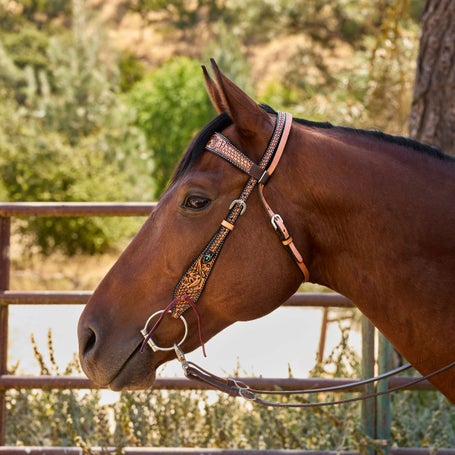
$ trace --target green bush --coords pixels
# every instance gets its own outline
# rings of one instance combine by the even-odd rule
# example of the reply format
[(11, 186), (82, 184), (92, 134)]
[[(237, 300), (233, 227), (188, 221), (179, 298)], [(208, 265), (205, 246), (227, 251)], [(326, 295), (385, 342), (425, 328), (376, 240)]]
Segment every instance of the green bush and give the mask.
[(122, 92), (128, 92), (134, 85), (136, 83), (142, 79), (146, 73), (146, 69), (145, 65), (141, 62), (137, 56), (130, 52), (122, 52), (119, 57), (118, 64), (119, 69), (120, 77), (119, 87)]
[(33, 21), (45, 22), (57, 17), (71, 14), (71, 8), (74, 1), (68, 0), (21, 0), (17, 2), (22, 8), (22, 13), (28, 20)]
[[(9, 137), (0, 141), (0, 179), (10, 201), (31, 201), (58, 202), (101, 201), (120, 200), (125, 198), (124, 189), (132, 186), (119, 171), (117, 165), (106, 160), (101, 148), (95, 143), (79, 144), (76, 149), (66, 143), (63, 136), (53, 132), (41, 136), (36, 129), (24, 127), (16, 129), (17, 134), (11, 142), (11, 134), (15, 130), (9, 130)], [(118, 220), (94, 218), (46, 218), (38, 217), (24, 220), (16, 226), (23, 235), (22, 244), (38, 245), (42, 253), (47, 254), (58, 248), (70, 256), (80, 252), (92, 254), (104, 251), (115, 246), (119, 239), (132, 234), (138, 225), (125, 218)]]
[(191, 138), (214, 116), (214, 112), (209, 101), (208, 96), (201, 81), (201, 70), (199, 62), (190, 59), (186, 57), (176, 57), (152, 72), (134, 86), (127, 96), (128, 101), (136, 113), (136, 124), (144, 134), (146, 138), (149, 157), (154, 163), (153, 179), (156, 183), (155, 197), (158, 197), (166, 186), (177, 162)]
[[(26, 28), (5, 40), (5, 46), (0, 49), (0, 80), (0, 161), (1, 195), (11, 201), (120, 201), (152, 199), (151, 165), (144, 153), (145, 142), (141, 131), (132, 124), (132, 114), (119, 95), (119, 71), (115, 59), (110, 64), (105, 60), (109, 53), (108, 49), (101, 50), (101, 30), (89, 31), (82, 10), (71, 33), (61, 33), (57, 36), (47, 37), (33, 28)], [(82, 252), (93, 254), (114, 247), (120, 239), (130, 235), (137, 229), (137, 223), (129, 219), (36, 218), (23, 220), (19, 226), (24, 242), (28, 240), (35, 244), (46, 254), (57, 248), (70, 255)], [(20, 51), (28, 46), (34, 51), (29, 54)]]

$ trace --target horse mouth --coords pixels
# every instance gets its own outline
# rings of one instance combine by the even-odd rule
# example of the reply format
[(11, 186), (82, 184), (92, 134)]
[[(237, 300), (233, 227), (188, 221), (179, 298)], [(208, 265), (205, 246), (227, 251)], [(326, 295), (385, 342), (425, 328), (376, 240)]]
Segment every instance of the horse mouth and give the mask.
[(152, 387), (155, 381), (155, 370), (150, 368), (145, 372), (139, 376), (132, 376), (129, 369), (122, 368), (110, 382), (109, 381), (108, 388), (113, 391), (136, 390), (143, 390), (148, 389)]
[(155, 382), (156, 370), (157, 366), (154, 354), (151, 350), (147, 349), (141, 352), (142, 340), (138, 343), (137, 338), (134, 347), (129, 354), (126, 352), (108, 353), (104, 352), (103, 356), (98, 350), (87, 349), (80, 352), (80, 360), (82, 368), (89, 379), (99, 387), (106, 387), (114, 391), (131, 390), (141, 390), (151, 388)]
[(109, 389), (116, 391), (129, 390), (144, 390), (152, 387), (155, 381), (156, 373), (156, 368), (153, 364), (153, 355), (141, 351), (142, 341), (133, 351), (113, 377), (108, 384)]

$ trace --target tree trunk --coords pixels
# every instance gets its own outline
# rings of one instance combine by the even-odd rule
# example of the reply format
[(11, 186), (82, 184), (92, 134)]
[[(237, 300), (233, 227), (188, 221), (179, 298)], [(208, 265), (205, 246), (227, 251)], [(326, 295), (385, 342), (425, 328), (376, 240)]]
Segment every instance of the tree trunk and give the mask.
[(426, 0), (422, 21), (422, 29), (414, 90), (410, 116), (409, 129), (410, 136), (422, 142), (439, 146), (448, 153), (455, 154), (455, 0)]

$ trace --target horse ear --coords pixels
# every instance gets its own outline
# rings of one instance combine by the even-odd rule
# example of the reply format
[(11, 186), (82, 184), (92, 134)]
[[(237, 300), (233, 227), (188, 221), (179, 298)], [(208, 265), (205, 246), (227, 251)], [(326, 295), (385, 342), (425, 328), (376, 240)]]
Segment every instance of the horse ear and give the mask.
[(214, 59), (210, 59), (216, 81), (216, 85), (212, 80), (209, 85), (216, 87), (213, 89), (209, 88), (209, 93), (216, 90), (217, 104), (218, 107), (222, 107), (222, 111), (226, 111), (229, 115), (238, 129), (244, 134), (248, 136), (259, 134), (269, 133), (273, 127), (273, 123), (268, 114), (252, 99), (235, 84), (221, 72)]
[(223, 100), (216, 84), (211, 78), (209, 74), (205, 65), (202, 65), (202, 69), (203, 71), (206, 88), (212, 103), (216, 110), (218, 115), (227, 110), (225, 105), (223, 104)]

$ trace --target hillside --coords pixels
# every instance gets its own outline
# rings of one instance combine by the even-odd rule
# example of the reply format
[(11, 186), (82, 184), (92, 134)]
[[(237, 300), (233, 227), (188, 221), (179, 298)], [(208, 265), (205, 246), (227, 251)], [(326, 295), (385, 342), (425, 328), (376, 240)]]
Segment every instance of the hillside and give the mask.
[[(180, 30), (173, 27), (168, 14), (158, 12), (150, 13), (145, 17), (138, 13), (127, 9), (125, 0), (114, 0), (106, 1), (94, 0), (93, 5), (94, 17), (101, 22), (108, 32), (110, 45), (119, 50), (132, 52), (151, 68), (158, 66), (175, 55), (182, 55), (202, 59), (208, 48), (215, 45), (219, 38), (218, 34), (223, 25), (208, 22), (207, 13), (200, 12), (198, 21), (188, 29)], [(250, 64), (252, 80), (261, 83), (279, 78), (298, 50), (310, 50), (322, 56), (327, 65), (336, 71), (349, 67), (349, 60), (355, 53), (353, 46), (339, 39), (333, 39), (329, 46), (324, 46), (303, 30), (293, 30), (268, 39), (262, 39), (257, 42), (242, 44), (241, 52), (246, 55)], [(308, 69), (310, 75), (316, 71), (314, 67)], [(227, 29), (223, 32), (229, 33)]]

